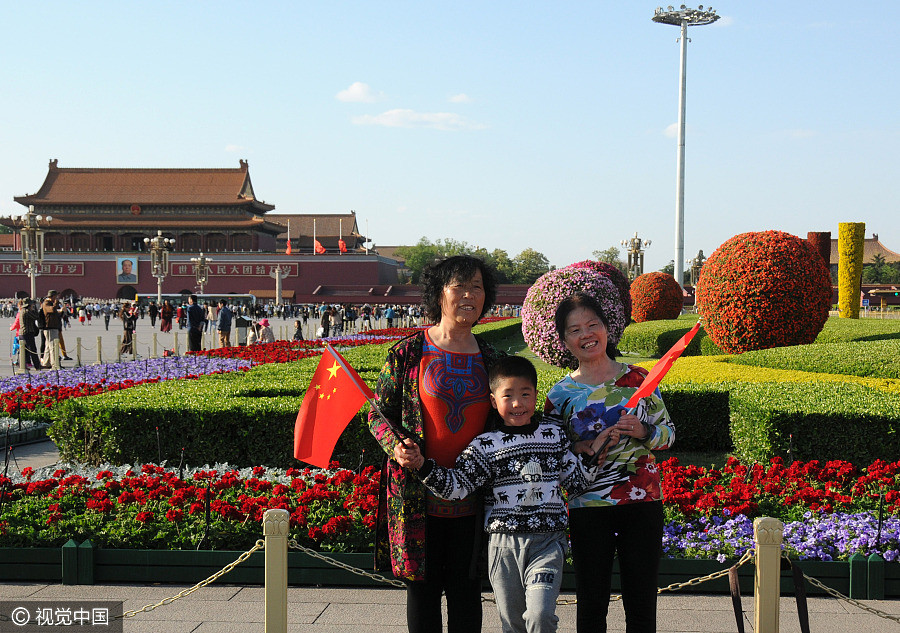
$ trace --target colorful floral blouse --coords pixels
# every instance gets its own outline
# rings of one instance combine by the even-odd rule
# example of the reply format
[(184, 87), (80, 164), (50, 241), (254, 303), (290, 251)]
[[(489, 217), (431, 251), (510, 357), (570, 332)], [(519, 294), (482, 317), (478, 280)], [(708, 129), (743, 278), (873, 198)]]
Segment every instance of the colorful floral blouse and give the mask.
[[(657, 388), (651, 396), (640, 400), (636, 413), (640, 419), (651, 426), (651, 434), (643, 442), (625, 435), (610, 451), (599, 476), (587, 491), (568, 500), (570, 509), (595, 506), (605, 506), (636, 502), (657, 501), (662, 499), (659, 471), (651, 451), (669, 448), (674, 441), (675, 429)], [(628, 400), (640, 385), (647, 371), (639, 367), (622, 364), (614, 379), (599, 385), (580, 384), (567, 375), (548, 391), (545, 412), (562, 418), (567, 429), (580, 440), (594, 438), (600, 431), (616, 423)]]
[[(371, 432), (388, 456), (381, 472), (379, 503), (375, 539), (375, 567), (380, 570), (391, 569), (397, 578), (417, 581), (425, 579), (425, 546), (426, 488), (419, 478), (390, 459), (398, 439), (388, 426), (374, 412), (370, 412), (368, 420)], [(419, 375), (425, 337), (422, 331), (398, 342), (390, 350), (375, 387), (377, 401), (385, 417), (417, 437), (420, 446), (427, 455), (423, 434), (423, 417), (419, 389)], [(476, 336), (486, 371), (504, 354)]]

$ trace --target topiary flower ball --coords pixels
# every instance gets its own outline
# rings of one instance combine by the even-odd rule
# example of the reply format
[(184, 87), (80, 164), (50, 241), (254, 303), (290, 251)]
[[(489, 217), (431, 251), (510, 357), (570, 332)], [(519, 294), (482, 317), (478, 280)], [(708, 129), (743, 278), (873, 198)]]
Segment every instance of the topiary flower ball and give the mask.
[(683, 291), (673, 276), (662, 272), (652, 272), (638, 276), (631, 284), (630, 291), (632, 302), (632, 319), (636, 322), (670, 319), (676, 319), (683, 309), (684, 299)]
[(598, 273), (608, 278), (618, 290), (623, 306), (626, 324), (631, 317), (632, 311), (632, 300), (630, 292), (630, 284), (626, 276), (617, 268), (609, 263), (592, 260), (585, 260), (571, 264), (566, 268), (586, 268)]
[(605, 312), (609, 323), (608, 340), (618, 344), (625, 327), (625, 319), (619, 292), (609, 279), (587, 268), (575, 268), (567, 267), (546, 273), (537, 280), (528, 291), (522, 309), (522, 329), (525, 342), (536, 355), (547, 363), (560, 367), (573, 369), (577, 367), (577, 360), (563, 345), (555, 330), (554, 317), (556, 309), (562, 300), (577, 292), (584, 292), (595, 297)]
[(743, 233), (728, 240), (711, 255), (702, 268), (696, 291), (697, 302), (704, 322), (704, 329), (715, 344), (729, 354), (774, 347), (812, 343), (826, 322), (832, 298), (832, 287), (829, 273), (822, 258), (806, 240), (781, 231)]

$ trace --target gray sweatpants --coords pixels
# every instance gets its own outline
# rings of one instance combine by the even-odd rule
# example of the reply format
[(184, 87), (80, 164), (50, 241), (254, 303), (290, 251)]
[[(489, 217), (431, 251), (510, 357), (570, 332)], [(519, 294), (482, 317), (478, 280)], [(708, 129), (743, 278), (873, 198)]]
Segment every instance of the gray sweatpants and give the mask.
[(489, 535), (489, 574), (502, 624), (503, 633), (551, 633), (557, 630), (558, 618), (555, 613), (557, 599), (560, 592), (566, 545), (565, 532), (502, 534), (493, 533)]

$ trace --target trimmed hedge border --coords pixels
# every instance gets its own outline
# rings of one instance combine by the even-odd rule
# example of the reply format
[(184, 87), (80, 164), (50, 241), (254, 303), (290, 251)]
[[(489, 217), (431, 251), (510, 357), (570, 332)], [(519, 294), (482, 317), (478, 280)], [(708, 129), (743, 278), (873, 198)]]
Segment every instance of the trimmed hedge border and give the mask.
[[(89, 540), (80, 544), (71, 540), (60, 548), (0, 548), (0, 576), (10, 582), (60, 582), (65, 585), (85, 585), (119, 583), (196, 583), (237, 559), (243, 553), (238, 551), (142, 550), (97, 549)], [(835, 562), (797, 561), (804, 572), (836, 590), (855, 599), (900, 598), (900, 564), (885, 564), (881, 559), (868, 560), (858, 554), (856, 560)], [(288, 584), (294, 585), (345, 586), (381, 586), (378, 582), (333, 566), (300, 552), (289, 551), (288, 556)], [(665, 558), (660, 561), (659, 586), (679, 583), (724, 569), (738, 561), (732, 560), (721, 563), (711, 560)], [(256, 552), (216, 584), (264, 584), (264, 552)], [(325, 553), (330, 557), (360, 569), (371, 571), (373, 559), (372, 553)], [(729, 593), (727, 578), (684, 588), (686, 592)], [(742, 592), (753, 592), (753, 566), (740, 567), (739, 578)], [(574, 574), (571, 566), (565, 565), (562, 589), (574, 591)], [(781, 580), (783, 593), (792, 594), (794, 589), (790, 571), (784, 571)], [(617, 562), (613, 571), (613, 591), (620, 591)], [(817, 595), (825, 593), (807, 584), (807, 593)], [(870, 569), (876, 567), (880, 573), (871, 574)]]

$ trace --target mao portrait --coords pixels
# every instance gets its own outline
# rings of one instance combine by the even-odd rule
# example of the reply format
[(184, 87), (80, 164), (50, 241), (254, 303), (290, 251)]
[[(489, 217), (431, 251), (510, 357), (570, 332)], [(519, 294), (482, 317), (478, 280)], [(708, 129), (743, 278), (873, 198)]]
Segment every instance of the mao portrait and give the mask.
[(129, 284), (138, 282), (137, 269), (137, 265), (136, 258), (126, 257), (117, 258), (116, 268), (117, 272), (117, 283), (122, 284)]

